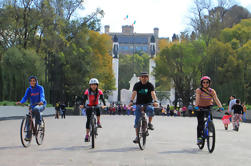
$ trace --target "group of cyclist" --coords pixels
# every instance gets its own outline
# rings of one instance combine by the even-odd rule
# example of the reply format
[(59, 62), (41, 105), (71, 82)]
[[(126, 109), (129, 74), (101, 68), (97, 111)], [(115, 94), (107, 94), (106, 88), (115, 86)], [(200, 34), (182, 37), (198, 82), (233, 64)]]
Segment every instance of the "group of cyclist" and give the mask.
[[(140, 81), (134, 85), (132, 94), (129, 106), (133, 106), (135, 97), (136, 97), (136, 106), (134, 127), (136, 131), (136, 137), (133, 141), (134, 143), (138, 143), (137, 130), (137, 126), (139, 118), (141, 114), (139, 105), (147, 104), (152, 103), (152, 105), (148, 105), (146, 109), (147, 114), (149, 119), (148, 128), (153, 131), (154, 129), (152, 122), (154, 114), (154, 107), (158, 107), (158, 103), (153, 84), (149, 82), (149, 76), (147, 72), (142, 72), (140, 76)], [(209, 76), (205, 76), (200, 79), (201, 87), (196, 90), (196, 96), (195, 109), (197, 113), (197, 118), (198, 122), (197, 129), (197, 144), (200, 144), (202, 140), (202, 132), (204, 125), (204, 117), (207, 112), (198, 111), (205, 108), (208, 109), (213, 105), (214, 100), (222, 112), (224, 110), (220, 101), (214, 89), (210, 88), (211, 80)], [(17, 104), (25, 103), (27, 99), (30, 99), (31, 107), (33, 116), (35, 116), (35, 123), (41, 125), (41, 112), (45, 109), (46, 103), (44, 92), (44, 88), (38, 84), (38, 80), (34, 75), (29, 78), (30, 87), (26, 91), (24, 96), (21, 101), (17, 102)], [(102, 108), (106, 107), (103, 92), (98, 88), (99, 82), (97, 78), (92, 78), (89, 82), (90, 87), (85, 90), (83, 97), (82, 103), (80, 104), (80, 108), (84, 108), (86, 106), (97, 106), (100, 98), (103, 103)], [(86, 110), (87, 119), (86, 126), (85, 143), (90, 141), (89, 131), (91, 112), (92, 114), (90, 107), (87, 107)], [(97, 124), (99, 128), (102, 128), (100, 120), (100, 111), (97, 107), (96, 113), (97, 119)], [(29, 142), (31, 135), (27, 134), (25, 140)], [(85, 102), (88, 100), (88, 103)]]

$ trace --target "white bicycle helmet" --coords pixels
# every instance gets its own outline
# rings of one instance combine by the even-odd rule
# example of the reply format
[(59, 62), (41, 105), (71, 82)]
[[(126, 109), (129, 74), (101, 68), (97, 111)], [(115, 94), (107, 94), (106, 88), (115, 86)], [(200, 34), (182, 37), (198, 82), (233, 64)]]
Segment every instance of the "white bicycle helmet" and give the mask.
[(93, 84), (97, 84), (98, 86), (99, 82), (98, 79), (94, 78), (92, 78), (91, 80), (90, 78), (89, 85)]

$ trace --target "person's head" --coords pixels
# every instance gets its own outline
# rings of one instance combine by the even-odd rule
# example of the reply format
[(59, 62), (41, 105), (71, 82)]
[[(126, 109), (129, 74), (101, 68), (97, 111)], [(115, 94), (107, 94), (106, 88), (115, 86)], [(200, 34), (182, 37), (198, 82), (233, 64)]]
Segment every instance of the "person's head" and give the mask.
[(35, 87), (37, 83), (37, 77), (35, 76), (30, 76), (29, 78), (29, 82), (31, 87)]
[(146, 84), (149, 80), (149, 76), (147, 72), (142, 72), (140, 76), (140, 80), (142, 84)]
[(236, 101), (236, 104), (240, 104), (240, 100), (238, 98)]
[(211, 78), (208, 76), (204, 76), (200, 79), (201, 83), (201, 87), (205, 88), (209, 88), (211, 84)]
[(227, 112), (225, 112), (225, 115), (231, 115)]
[(232, 100), (236, 98), (234, 95), (231, 95), (230, 98)]
[(96, 90), (97, 90), (99, 83), (98, 79), (94, 78), (90, 79), (89, 83), (91, 90), (95, 91)]

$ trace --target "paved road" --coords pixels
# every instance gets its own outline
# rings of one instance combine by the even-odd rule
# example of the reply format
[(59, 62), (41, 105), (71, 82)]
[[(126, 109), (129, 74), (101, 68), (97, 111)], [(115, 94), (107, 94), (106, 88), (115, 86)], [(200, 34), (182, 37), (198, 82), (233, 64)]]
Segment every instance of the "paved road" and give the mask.
[(135, 133), (132, 127), (134, 116), (116, 116), (104, 115), (102, 118), (103, 129), (99, 129), (99, 135), (97, 141), (97, 146), (94, 150), (90, 148), (90, 143), (83, 142), (84, 138), (83, 134), (84, 130), (85, 117), (76, 116), (66, 117), (66, 119), (55, 119), (52, 117), (46, 117), (46, 133), (43, 145), (37, 146), (34, 139), (30, 148), (23, 148), (19, 139), (19, 132), (20, 120), (12, 120), (0, 121), (0, 166), (18, 166), (22, 165), (31, 166), (78, 166), (82, 165), (87, 166), (139, 166), (143, 165), (148, 166), (202, 166), (234, 166), (238, 165), (245, 166), (249, 166), (251, 162), (251, 136), (250, 132), (251, 128), (251, 123), (242, 123), (238, 133), (231, 130), (225, 131), (220, 120), (215, 119), (216, 132), (217, 136), (216, 148), (213, 154), (208, 153), (206, 147), (203, 151), (197, 149), (196, 140), (196, 119), (187, 117), (155, 117), (154, 122), (156, 129), (152, 132), (148, 138), (147, 146), (144, 151), (139, 150), (138, 145), (132, 143)]

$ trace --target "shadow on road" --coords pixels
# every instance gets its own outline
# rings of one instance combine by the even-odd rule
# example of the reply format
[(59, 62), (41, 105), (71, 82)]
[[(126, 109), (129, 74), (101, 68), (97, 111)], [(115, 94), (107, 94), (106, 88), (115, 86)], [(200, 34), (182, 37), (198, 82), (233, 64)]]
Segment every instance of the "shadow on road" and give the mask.
[(86, 150), (88, 146), (72, 146), (70, 147), (59, 147), (46, 149), (42, 149), (39, 151), (73, 151), (82, 150)]
[(161, 154), (184, 154), (182, 153), (187, 154), (196, 154), (202, 152), (202, 151), (197, 148), (193, 148), (191, 149), (186, 149), (178, 150), (170, 151), (158, 152)]
[(7, 150), (16, 149), (20, 149), (24, 147), (22, 146), (7, 146), (3, 147), (0, 147), (0, 150)]
[(137, 151), (137, 150), (140, 151), (138, 147), (126, 147), (122, 148), (110, 149), (96, 150), (91, 151), (92, 153), (101, 152), (124, 152)]

